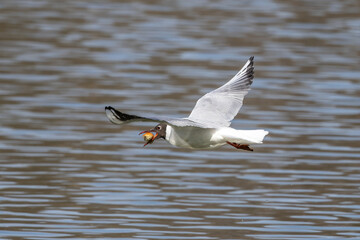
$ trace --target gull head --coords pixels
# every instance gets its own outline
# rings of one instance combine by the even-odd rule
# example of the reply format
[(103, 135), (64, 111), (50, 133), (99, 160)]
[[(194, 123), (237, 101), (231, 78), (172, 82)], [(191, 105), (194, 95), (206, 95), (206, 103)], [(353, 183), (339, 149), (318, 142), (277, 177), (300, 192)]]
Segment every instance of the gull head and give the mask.
[(145, 142), (144, 147), (149, 144), (151, 144), (157, 139), (161, 138), (165, 139), (166, 135), (166, 124), (162, 123), (160, 123), (152, 129), (143, 131), (139, 133), (139, 135), (143, 134), (144, 141), (146, 141), (146, 144)]

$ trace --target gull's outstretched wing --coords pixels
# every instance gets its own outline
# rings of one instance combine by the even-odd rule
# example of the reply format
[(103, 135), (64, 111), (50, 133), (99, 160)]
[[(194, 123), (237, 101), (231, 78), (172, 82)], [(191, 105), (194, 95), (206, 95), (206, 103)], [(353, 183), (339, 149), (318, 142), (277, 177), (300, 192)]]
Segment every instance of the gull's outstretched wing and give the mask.
[(243, 99), (250, 89), (250, 86), (254, 77), (254, 71), (253, 61), (254, 57), (252, 55), (243, 67), (232, 79), (222, 86), (206, 94), (198, 100), (193, 110), (187, 119), (203, 124), (209, 127), (223, 127), (230, 126), (231, 122), (239, 111), (243, 103)]
[(174, 118), (164, 117), (144, 116), (132, 115), (121, 112), (110, 106), (106, 106), (105, 109), (106, 114), (108, 118), (112, 123), (117, 124), (123, 124), (137, 121), (148, 122), (158, 122), (156, 123), (162, 122), (166, 123), (170, 125), (181, 127), (188, 127), (186, 126), (206, 128), (206, 126), (200, 123), (195, 122), (189, 119)]

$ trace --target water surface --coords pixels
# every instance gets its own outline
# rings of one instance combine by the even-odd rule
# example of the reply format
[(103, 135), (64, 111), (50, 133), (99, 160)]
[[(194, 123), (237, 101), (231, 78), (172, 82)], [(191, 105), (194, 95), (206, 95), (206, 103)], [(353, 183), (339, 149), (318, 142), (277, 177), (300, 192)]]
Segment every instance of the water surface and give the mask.
[[(354, 0), (306, 1), (143, 1), (38, 1), (5, 1), (0, 4), (0, 124), (0, 238), (5, 239), (116, 239), (128, 240), (175, 239), (216, 239), (223, 240), (246, 239), (360, 239), (360, 129), (360, 99), (359, 2)], [(244, 107), (231, 126), (241, 129), (265, 129), (271, 132), (262, 146), (254, 146), (255, 152), (240, 151), (229, 146), (210, 151), (194, 151), (176, 148), (161, 140), (145, 149), (138, 133), (155, 125), (150, 123), (139, 123), (121, 127), (110, 124), (104, 114), (104, 106), (111, 105), (126, 112), (139, 113), (144, 112), (181, 117), (187, 116), (199, 97), (229, 80), (251, 55), (255, 56), (256, 75), (251, 92), (247, 95)]]

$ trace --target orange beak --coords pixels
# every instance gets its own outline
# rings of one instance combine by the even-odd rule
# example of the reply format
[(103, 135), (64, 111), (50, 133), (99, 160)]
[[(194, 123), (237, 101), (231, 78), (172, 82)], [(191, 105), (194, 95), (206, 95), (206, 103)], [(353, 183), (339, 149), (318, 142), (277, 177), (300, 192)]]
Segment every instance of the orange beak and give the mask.
[[(139, 135), (144, 134), (143, 137), (144, 135), (144, 140), (147, 141), (144, 145), (144, 147), (149, 144), (152, 144), (158, 135), (158, 133), (156, 131), (152, 130), (148, 131), (143, 131), (139, 133)], [(151, 133), (151, 132), (155, 132), (155, 135)]]

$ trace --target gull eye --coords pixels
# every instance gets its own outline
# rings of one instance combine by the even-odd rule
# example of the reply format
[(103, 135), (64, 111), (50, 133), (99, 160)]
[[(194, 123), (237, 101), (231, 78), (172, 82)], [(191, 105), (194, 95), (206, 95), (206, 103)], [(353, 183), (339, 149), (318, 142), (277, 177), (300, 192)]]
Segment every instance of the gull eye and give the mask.
[(157, 130), (161, 130), (161, 126), (157, 126), (156, 128)]

